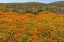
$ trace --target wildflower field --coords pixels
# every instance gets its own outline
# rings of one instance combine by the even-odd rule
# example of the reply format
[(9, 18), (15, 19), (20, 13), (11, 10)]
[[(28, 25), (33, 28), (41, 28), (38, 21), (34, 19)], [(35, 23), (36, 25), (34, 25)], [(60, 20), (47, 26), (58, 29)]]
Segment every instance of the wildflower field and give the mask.
[[(3, 5), (2, 8), (0, 5), (0, 42), (64, 42), (64, 13), (62, 12), (63, 13), (57, 12), (56, 13), (57, 9), (55, 12), (52, 10), (54, 12), (50, 12), (48, 8), (46, 6), (46, 10), (44, 6), (43, 10), (41, 7), (42, 10), (36, 12), (32, 12), (35, 10), (35, 8), (31, 8), (34, 9), (31, 13), (30, 11), (25, 11), (25, 14), (24, 11), (21, 10), (20, 11), (18, 9), (17, 11), (17, 7), (16, 10), (12, 11), (14, 9), (10, 8), (11, 6), (9, 5), (9, 8), (7, 5)], [(62, 7), (59, 8), (64, 9)], [(13, 8), (14, 6), (12, 4)], [(16, 12), (19, 11), (19, 12), (20, 13)], [(4, 7), (7, 6), (6, 8)], [(23, 12), (22, 14), (21, 11)]]

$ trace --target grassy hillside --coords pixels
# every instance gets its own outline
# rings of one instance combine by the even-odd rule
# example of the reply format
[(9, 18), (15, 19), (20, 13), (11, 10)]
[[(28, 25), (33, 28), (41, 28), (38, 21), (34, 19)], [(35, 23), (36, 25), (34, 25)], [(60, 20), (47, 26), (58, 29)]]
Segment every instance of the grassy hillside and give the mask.
[(0, 42), (64, 42), (64, 9), (63, 11), (64, 7), (62, 6), (60, 7), (52, 5), (42, 5), (41, 3), (39, 4), (32, 4), (31, 6), (30, 2), (28, 5), (23, 3), (21, 4), (22, 3), (17, 4), (19, 3), (15, 4), (16, 3), (12, 4), (13, 3), (9, 4), (11, 3), (7, 4), (9, 3), (5, 4), (1, 4), (0, 7)]

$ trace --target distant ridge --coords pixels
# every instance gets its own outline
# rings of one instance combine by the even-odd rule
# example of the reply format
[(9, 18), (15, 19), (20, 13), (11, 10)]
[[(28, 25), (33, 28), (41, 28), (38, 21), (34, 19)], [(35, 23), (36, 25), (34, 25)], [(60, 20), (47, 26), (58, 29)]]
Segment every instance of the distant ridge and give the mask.
[[(30, 4), (64, 4), (64, 1), (58, 1), (49, 3), (39, 2), (8, 2), (14, 4), (18, 3), (22, 3), (25, 4), (23, 3)], [(2, 3), (1, 1), (0, 4)], [(6, 2), (5, 4), (7, 4)], [(4, 4), (4, 3), (3, 2), (3, 4)]]
[(50, 3), (48, 4), (64, 4), (64, 1), (59, 1)]
[(0, 4), (4, 5), (2, 4), (22, 4), (27, 5), (31, 4), (36, 5), (34, 4), (39, 5), (46, 5), (46, 3), (36, 2), (21, 2), (23, 3), (19, 2), (14, 2), (12, 3), (0, 3)]
[[(33, 4), (34, 3), (35, 4), (40, 3), (42, 2), (24, 2), (26, 3)], [(44, 2), (44, 4), (45, 4), (45, 3)]]

